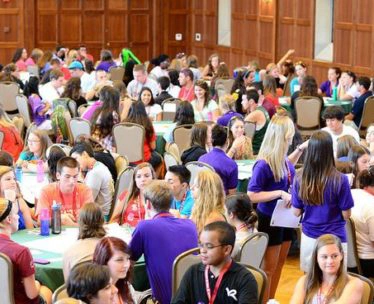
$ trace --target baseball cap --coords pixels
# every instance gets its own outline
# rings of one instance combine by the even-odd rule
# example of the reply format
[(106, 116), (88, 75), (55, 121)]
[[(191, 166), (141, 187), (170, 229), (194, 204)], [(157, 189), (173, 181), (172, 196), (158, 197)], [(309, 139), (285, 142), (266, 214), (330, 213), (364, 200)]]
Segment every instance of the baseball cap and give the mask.
[(84, 70), (82, 63), (78, 61), (73, 61), (69, 66), (68, 68), (71, 69), (77, 69)]

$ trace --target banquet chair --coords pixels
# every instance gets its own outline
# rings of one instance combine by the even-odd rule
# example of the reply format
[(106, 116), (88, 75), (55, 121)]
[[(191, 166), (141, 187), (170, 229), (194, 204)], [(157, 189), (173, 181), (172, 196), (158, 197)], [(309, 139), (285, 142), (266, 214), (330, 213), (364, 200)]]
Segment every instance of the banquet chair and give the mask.
[(36, 65), (31, 65), (27, 66), (27, 72), (29, 72), (30, 76), (34, 76), (38, 78), (39, 78), (39, 69), (38, 65), (34, 64)]
[(241, 263), (240, 264), (245, 267), (251, 272), (255, 279), (257, 283), (258, 293), (258, 303), (260, 304), (263, 302), (263, 298), (266, 287), (268, 283), (266, 274), (265, 273), (262, 269), (248, 265)]
[(126, 122), (127, 123), (120, 123), (113, 126), (113, 134), (116, 144), (117, 149), (117, 153), (123, 156), (126, 156), (130, 163), (139, 161), (144, 159), (144, 148), (145, 132), (145, 128), (138, 124)]
[(32, 115), (29, 103), (28, 104), (28, 100), (26, 96), (22, 94), (18, 94), (16, 97), (16, 102), (18, 110), (20, 115), (23, 119), (25, 127), (27, 128), (31, 125), (32, 121)]
[(0, 82), (0, 104), (7, 113), (8, 114), (13, 116), (13, 115), (18, 113), (18, 109), (16, 101), (16, 97), (19, 93), (19, 86), (17, 83), (8, 81), (3, 81), (5, 82)]
[(369, 279), (361, 275), (354, 273), (349, 272), (348, 274), (359, 279), (363, 282), (363, 293), (360, 304), (372, 304), (374, 301), (374, 286), (373, 282)]
[(69, 294), (68, 296), (66, 285), (65, 284), (56, 289), (52, 296), (52, 303), (56, 303), (59, 300), (66, 299), (64, 298), (69, 298)]
[(123, 81), (123, 79), (125, 72), (125, 68), (121, 66), (116, 66), (118, 67), (113, 66), (109, 69), (110, 79), (110, 80), (114, 82), (117, 81)]
[(1, 130), (0, 133), (0, 149), (2, 149), (2, 147), (4, 139), (4, 134)]
[(179, 162), (174, 155), (168, 152), (165, 152), (164, 155), (164, 159), (166, 167), (166, 170), (168, 170), (170, 166), (178, 165), (180, 164)]
[(308, 96), (304, 96), (302, 97), (298, 97), (295, 101), (295, 109), (297, 117), (296, 123), (301, 134), (305, 136), (309, 136), (315, 131), (320, 129), (320, 120), (322, 105), (322, 101), (318, 97)]
[(240, 255), (239, 262), (254, 267), (259, 268), (263, 260), (267, 248), (268, 242), (268, 234), (261, 232), (256, 232), (247, 238), (240, 250)]
[(183, 277), (186, 271), (192, 266), (201, 262), (201, 257), (197, 254), (201, 253), (199, 248), (194, 248), (189, 250), (182, 253), (176, 257), (173, 263), (172, 282), (172, 295), (174, 296), (176, 293), (179, 287)]
[(65, 153), (66, 156), (69, 156), (70, 154), (70, 150), (71, 152), (72, 147), (64, 144), (55, 143), (55, 144), (50, 145), (46, 151), (46, 155), (47, 159), (49, 157), (50, 151), (52, 148), (53, 147), (57, 147), (64, 153)]
[(70, 120), (69, 125), (70, 131), (72, 135), (74, 142), (78, 136), (82, 135), (86, 135), (90, 136), (91, 134), (91, 125), (89, 121), (79, 117), (75, 117)]
[(253, 140), (254, 135), (256, 130), (256, 123), (254, 122), (245, 121), (244, 126), (244, 131), (245, 135)]
[(88, 104), (83, 104), (79, 106), (77, 110), (77, 113), (80, 118), (89, 106)]
[(190, 139), (193, 125), (191, 124), (183, 124), (185, 125), (180, 125), (174, 128), (173, 132), (173, 136), (174, 142), (178, 147), (180, 153), (182, 154), (184, 150), (190, 148)]
[(230, 94), (232, 86), (234, 82), (234, 79), (217, 79), (215, 82), (215, 91), (218, 97), (220, 97), (226, 94)]
[(360, 123), (359, 129), (359, 133), (361, 137), (365, 137), (366, 133), (366, 130), (370, 124), (374, 122), (374, 96), (371, 96), (367, 98), (364, 105), (362, 116)]
[(189, 162), (186, 164), (186, 168), (191, 172), (190, 185), (191, 187), (197, 175), (200, 171), (206, 170), (210, 170), (214, 172), (215, 172), (214, 168), (207, 164), (202, 162), (196, 161), (191, 161), (193, 162)]
[(346, 228), (347, 240), (347, 267), (350, 268), (356, 268), (358, 273), (358, 274), (362, 275), (363, 274), (358, 254), (357, 245), (355, 226), (354, 221), (350, 218), (346, 221), (345, 230)]
[(165, 99), (162, 103), (162, 110), (163, 108), (162, 116), (162, 120), (165, 121), (174, 121), (175, 116), (177, 107), (179, 103), (181, 100), (177, 98), (167, 98), (169, 99)]
[(0, 253), (0, 283), (1, 281), (0, 287), (1, 303), (4, 304), (15, 304), (14, 296), (13, 283), (13, 265), (10, 259), (6, 254)]
[(128, 159), (124, 156), (118, 155), (115, 159), (115, 165), (117, 173), (117, 178), (129, 165), (129, 163)]

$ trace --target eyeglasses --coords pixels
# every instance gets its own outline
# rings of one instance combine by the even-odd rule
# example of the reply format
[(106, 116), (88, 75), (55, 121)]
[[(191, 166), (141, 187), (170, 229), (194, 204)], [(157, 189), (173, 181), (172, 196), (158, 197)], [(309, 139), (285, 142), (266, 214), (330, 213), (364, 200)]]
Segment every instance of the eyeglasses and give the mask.
[(28, 143), (38, 143), (41, 141), (39, 140), (27, 140)]
[(198, 247), (201, 251), (203, 249), (207, 250), (211, 250), (217, 247), (220, 247), (228, 245), (226, 244), (214, 245), (209, 243), (203, 244), (199, 243), (198, 246)]

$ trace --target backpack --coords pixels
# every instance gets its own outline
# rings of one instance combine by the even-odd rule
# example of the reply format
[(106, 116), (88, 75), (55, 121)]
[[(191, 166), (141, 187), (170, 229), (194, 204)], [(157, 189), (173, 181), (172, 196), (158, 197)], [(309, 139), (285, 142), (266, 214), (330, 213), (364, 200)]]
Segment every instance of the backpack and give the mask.
[(51, 116), (52, 126), (52, 128), (56, 136), (56, 143), (69, 142), (70, 138), (69, 126), (68, 125), (67, 121), (69, 121), (71, 117), (69, 112), (64, 105), (57, 105), (54, 109), (54, 110)]

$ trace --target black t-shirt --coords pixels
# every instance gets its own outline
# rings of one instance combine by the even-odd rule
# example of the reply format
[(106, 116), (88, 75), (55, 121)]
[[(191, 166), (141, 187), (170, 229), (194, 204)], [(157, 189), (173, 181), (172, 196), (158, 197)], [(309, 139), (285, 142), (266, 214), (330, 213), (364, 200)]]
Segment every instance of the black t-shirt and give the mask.
[[(243, 266), (233, 261), (229, 269), (225, 274), (219, 287), (216, 298), (214, 302), (216, 304), (253, 304), (258, 303), (258, 294), (257, 283), (252, 273)], [(205, 285), (205, 275), (204, 277), (205, 266), (201, 263), (199, 263), (190, 267), (185, 274), (178, 290), (171, 303), (174, 304), (180, 304), (184, 303), (193, 304), (202, 303), (206, 304), (209, 303)], [(217, 278), (209, 271), (209, 281), (211, 293), (213, 293)]]

